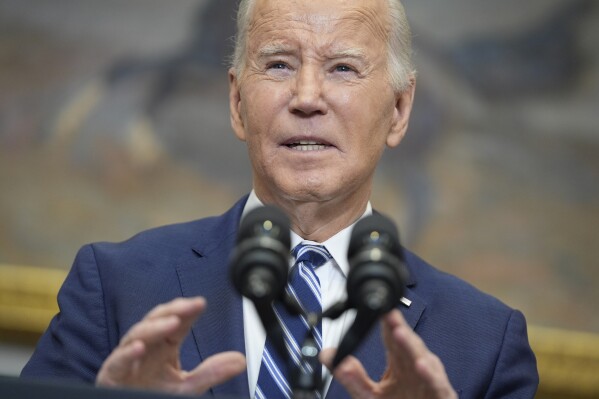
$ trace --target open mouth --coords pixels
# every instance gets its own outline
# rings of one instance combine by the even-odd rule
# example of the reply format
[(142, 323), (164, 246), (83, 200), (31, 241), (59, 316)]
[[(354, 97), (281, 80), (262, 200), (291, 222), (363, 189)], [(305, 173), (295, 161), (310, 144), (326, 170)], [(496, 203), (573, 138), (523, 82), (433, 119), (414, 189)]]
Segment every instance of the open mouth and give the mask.
[(298, 151), (316, 151), (323, 150), (331, 146), (328, 144), (315, 141), (296, 141), (298, 142), (293, 142), (286, 144), (287, 147)]

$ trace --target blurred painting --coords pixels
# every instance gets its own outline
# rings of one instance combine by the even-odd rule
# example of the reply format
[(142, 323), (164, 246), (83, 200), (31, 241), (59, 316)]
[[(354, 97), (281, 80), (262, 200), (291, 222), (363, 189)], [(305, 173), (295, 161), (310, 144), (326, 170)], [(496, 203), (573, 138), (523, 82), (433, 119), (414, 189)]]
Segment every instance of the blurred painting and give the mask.
[[(456, 0), (448, 2), (429, 0), (404, 0), (413, 31), (418, 80), (415, 106), (408, 135), (399, 149), (386, 152), (376, 178), (373, 207), (397, 220), (403, 243), (440, 268), (460, 276), (524, 312), (531, 324), (599, 332), (599, 319), (594, 308), (599, 301), (599, 156), (599, 8), (594, 0)], [(236, 0), (103, 0), (0, 0), (0, 263), (68, 269), (79, 246), (91, 241), (121, 241), (146, 228), (219, 214), (252, 188), (246, 149), (231, 132), (228, 110), (228, 57), (232, 49)]]

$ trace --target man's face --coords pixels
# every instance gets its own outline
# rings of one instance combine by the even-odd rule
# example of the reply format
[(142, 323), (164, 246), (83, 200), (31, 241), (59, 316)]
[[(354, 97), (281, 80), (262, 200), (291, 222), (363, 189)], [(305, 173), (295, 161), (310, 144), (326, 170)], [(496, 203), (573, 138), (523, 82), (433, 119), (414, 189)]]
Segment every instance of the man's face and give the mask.
[(295, 201), (304, 202), (337, 200), (364, 201), (369, 197), (374, 170), (386, 145), (397, 146), (405, 133), (412, 101), (413, 87), (403, 93), (395, 93), (389, 82), (387, 70), (387, 35), (389, 30), (385, 0), (258, 0), (248, 32), (246, 66), (239, 77), (230, 71), (231, 118), (236, 135), (247, 143), (253, 170), (254, 188), (264, 202)]

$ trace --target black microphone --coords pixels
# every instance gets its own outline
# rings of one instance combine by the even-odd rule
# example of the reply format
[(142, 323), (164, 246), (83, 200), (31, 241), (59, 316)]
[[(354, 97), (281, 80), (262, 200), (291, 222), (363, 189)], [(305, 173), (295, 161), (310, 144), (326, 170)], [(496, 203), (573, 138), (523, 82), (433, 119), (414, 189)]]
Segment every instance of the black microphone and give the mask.
[(238, 230), (237, 244), (231, 259), (231, 277), (234, 285), (241, 294), (255, 302), (271, 302), (276, 299), (282, 298), (287, 280), (289, 265), (290, 243), (290, 233), (289, 220), (285, 214), (277, 208), (272, 206), (266, 206), (253, 209), (243, 219)]
[(288, 275), (290, 250), (290, 225), (289, 220), (283, 212), (274, 206), (266, 206), (257, 208), (247, 213), (241, 222), (238, 233), (236, 247), (231, 256), (230, 276), (234, 286), (242, 295), (252, 300), (266, 332), (272, 336), (273, 342), (277, 350), (284, 358), (287, 354), (284, 341), (284, 333), (277, 319), (272, 306), (273, 301), (284, 299)]
[(333, 369), (348, 355), (354, 351), (380, 316), (388, 312), (398, 305), (403, 295), (408, 273), (406, 267), (397, 229), (394, 223), (389, 219), (379, 214), (374, 214), (358, 221), (352, 231), (348, 252), (349, 269), (347, 281), (347, 308), (353, 308), (357, 309), (356, 319), (343, 338), (339, 346), (333, 362)]

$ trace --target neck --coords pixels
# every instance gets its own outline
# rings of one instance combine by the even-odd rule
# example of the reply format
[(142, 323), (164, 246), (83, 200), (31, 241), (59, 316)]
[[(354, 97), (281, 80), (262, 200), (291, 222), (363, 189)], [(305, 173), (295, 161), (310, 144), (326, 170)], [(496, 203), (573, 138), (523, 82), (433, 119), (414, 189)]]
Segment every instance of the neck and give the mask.
[(306, 240), (322, 243), (330, 238), (359, 219), (365, 212), (370, 195), (370, 191), (357, 196), (355, 192), (351, 198), (326, 200), (324, 201), (304, 201), (285, 198), (273, 198), (256, 193), (258, 197), (263, 203), (277, 206), (283, 210), (290, 219), (291, 229), (301, 237)]

